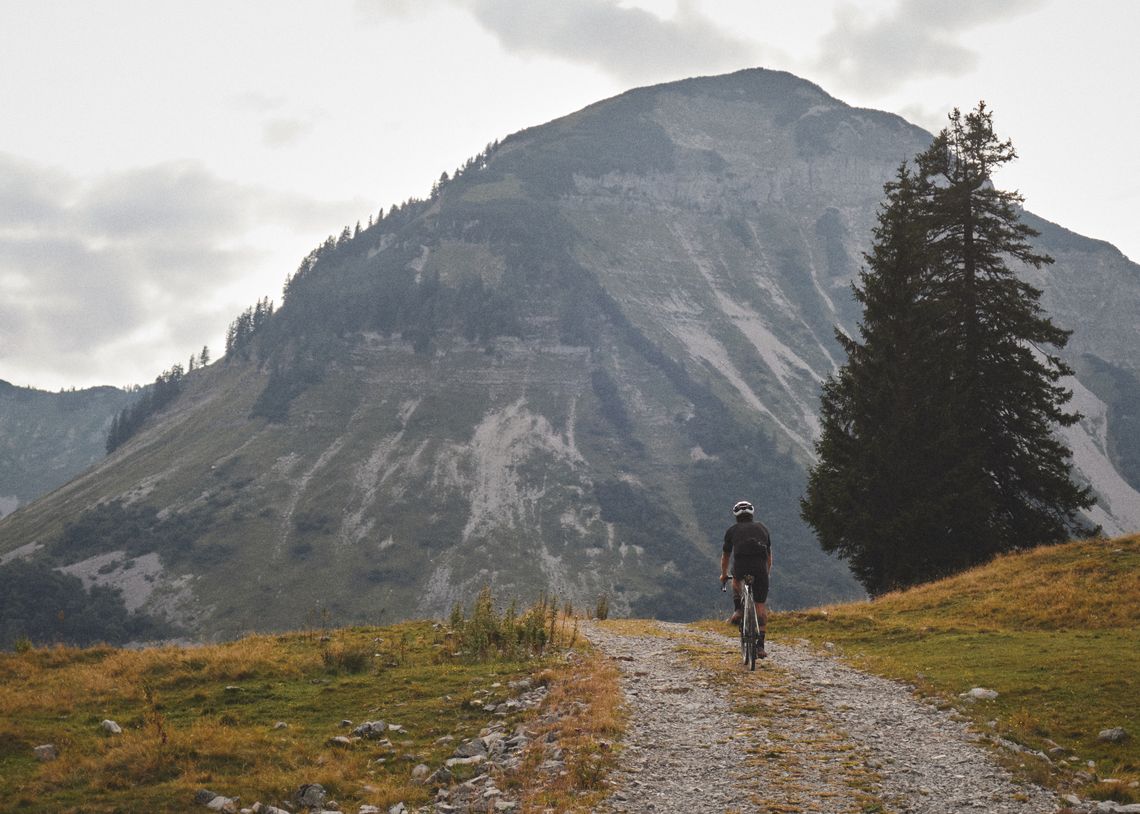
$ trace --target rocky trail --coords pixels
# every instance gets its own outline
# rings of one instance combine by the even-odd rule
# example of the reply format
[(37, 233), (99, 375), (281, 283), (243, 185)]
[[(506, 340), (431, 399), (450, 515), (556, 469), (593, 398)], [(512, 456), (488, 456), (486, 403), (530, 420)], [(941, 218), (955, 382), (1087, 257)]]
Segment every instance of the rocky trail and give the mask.
[(1056, 811), (1063, 806), (1049, 791), (1015, 783), (958, 716), (918, 699), (903, 685), (859, 672), (804, 644), (777, 641), (768, 645), (769, 658), (752, 674), (740, 666), (736, 639), (675, 624), (659, 623), (656, 628), (633, 632), (610, 626), (591, 626), (586, 633), (595, 646), (621, 666), (623, 689), (630, 715), (621, 767), (612, 777), (608, 812), (880, 812), (1025, 814)]

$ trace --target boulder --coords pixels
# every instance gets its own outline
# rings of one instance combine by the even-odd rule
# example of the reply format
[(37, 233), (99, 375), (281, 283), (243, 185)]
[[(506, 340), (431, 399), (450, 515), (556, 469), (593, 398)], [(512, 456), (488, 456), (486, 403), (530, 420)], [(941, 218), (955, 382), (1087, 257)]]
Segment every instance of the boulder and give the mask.
[(106, 733), (115, 735), (122, 734), (122, 728), (117, 722), (108, 719), (102, 721), (100, 726)]
[(371, 721), (365, 722), (358, 726), (353, 730), (353, 734), (359, 737), (370, 739), (378, 738), (384, 733), (387, 727), (384, 721)]
[(55, 761), (58, 757), (58, 752), (55, 744), (44, 744), (34, 748), (35, 757), (42, 762)]
[(472, 738), (461, 743), (455, 750), (454, 755), (461, 758), (472, 757), (478, 755), (486, 755), (488, 751), (486, 742), (481, 738)]
[(313, 808), (318, 808), (322, 807), (328, 795), (325, 789), (319, 784), (303, 784), (294, 795), (294, 800), (299, 806)]
[(414, 781), (421, 783), (425, 781), (431, 772), (430, 768), (425, 764), (421, 763), (418, 764), (412, 769), (411, 776)]
[(1098, 734), (1097, 739), (1099, 742), (1112, 743), (1122, 743), (1128, 740), (1130, 736), (1128, 732), (1123, 727), (1115, 727), (1109, 729), (1101, 730)]

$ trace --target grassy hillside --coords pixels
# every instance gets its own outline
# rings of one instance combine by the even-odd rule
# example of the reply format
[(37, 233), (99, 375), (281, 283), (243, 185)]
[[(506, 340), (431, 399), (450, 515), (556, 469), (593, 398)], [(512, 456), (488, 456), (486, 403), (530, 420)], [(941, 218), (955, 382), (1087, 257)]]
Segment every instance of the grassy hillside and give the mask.
[[(521, 754), (521, 767), (498, 782), (515, 800), (566, 810), (588, 810), (608, 758), (591, 745), (618, 732), (614, 671), (577, 648), (575, 624), (540, 607), (517, 617), (477, 609), (469, 618), (446, 626), (421, 621), (386, 627), (306, 631), (276, 636), (255, 636), (223, 645), (131, 651), (107, 647), (34, 649), (0, 655), (0, 796), (5, 811), (193, 811), (195, 794), (204, 787), (227, 797), (279, 806), (289, 801), (302, 784), (320, 783), (347, 811), (368, 803), (385, 809), (402, 800), (411, 808), (429, 801), (435, 787), (413, 781), (412, 768), (422, 763), (434, 770), (450, 758), (459, 743), (499, 724), (508, 737), (524, 721), (534, 736)], [(494, 707), (527, 691), (515, 683), (524, 679), (546, 689), (543, 707), (504, 711)], [(385, 737), (337, 744), (331, 738), (353, 734), (347, 722), (386, 721)], [(549, 777), (536, 767), (556, 745), (564, 749), (566, 776)], [(59, 759), (41, 763), (34, 757), (34, 746), (55, 744)], [(459, 780), (483, 771), (475, 766), (456, 766), (451, 770)], [(122, 734), (109, 734), (100, 727), (105, 718), (121, 724)], [(548, 708), (565, 711), (557, 722), (538, 719)], [(574, 670), (551, 670), (570, 661)]]
[[(1014, 764), (1043, 782), (1077, 789), (1080, 795), (1140, 802), (1140, 792), (1129, 784), (1140, 779), (1140, 535), (1117, 539), (1083, 541), (1000, 557), (989, 564), (945, 580), (870, 601), (777, 615), (768, 626), (774, 638), (802, 638), (834, 647), (858, 666), (913, 684), (921, 692), (955, 703), (983, 729), (1026, 747), (1050, 754), (1052, 763), (1016, 752)], [(958, 696), (976, 686), (998, 691), (996, 700), (969, 703)], [(1099, 732), (1121, 726), (1131, 735), (1123, 744), (1100, 742)]]

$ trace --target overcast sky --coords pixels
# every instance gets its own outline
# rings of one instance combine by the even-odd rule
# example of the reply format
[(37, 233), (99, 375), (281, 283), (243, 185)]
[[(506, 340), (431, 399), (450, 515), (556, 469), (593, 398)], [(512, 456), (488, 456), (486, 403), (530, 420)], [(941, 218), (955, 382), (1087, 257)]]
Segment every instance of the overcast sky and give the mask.
[(1140, 107), (1134, 103), (1140, 2), (1120, 0), (817, 0), (799, 4), (761, 0), (320, 0), (0, 0), (0, 379), (47, 389), (147, 382), (208, 344), (218, 356), (229, 320), (264, 295), (280, 300), (281, 284), (305, 254), (331, 233), (411, 196), (425, 197), (433, 181), (494, 140), (639, 85), (758, 66), (792, 71), (848, 103), (896, 112), (932, 131), (941, 128), (948, 110), (987, 100), (1000, 134), (1013, 139), (1021, 158), (997, 182), (1021, 191), (1033, 212), (1140, 258), (1135, 216), (1140, 207)]

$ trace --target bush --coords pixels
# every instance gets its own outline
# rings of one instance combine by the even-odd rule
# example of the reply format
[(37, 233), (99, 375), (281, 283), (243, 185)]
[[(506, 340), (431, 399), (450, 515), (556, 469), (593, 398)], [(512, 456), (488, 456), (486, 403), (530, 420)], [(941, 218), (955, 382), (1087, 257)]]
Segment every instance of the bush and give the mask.
[(478, 660), (493, 658), (524, 658), (541, 656), (549, 644), (561, 641), (566, 632), (558, 627), (559, 615), (556, 602), (545, 596), (522, 614), (518, 613), (517, 604), (514, 600), (501, 615), (496, 609), (491, 588), (486, 586), (478, 595), (473, 605), (470, 617), (465, 617), (462, 606), (457, 605), (452, 608), (450, 626), (459, 652), (468, 658)]
[(595, 610), (595, 615), (596, 619), (603, 621), (608, 618), (608, 596), (604, 594), (599, 597)]
[(322, 662), (327, 670), (334, 673), (358, 674), (367, 670), (373, 658), (373, 652), (370, 648), (362, 644), (347, 645), (341, 644), (331, 644), (322, 650)]

